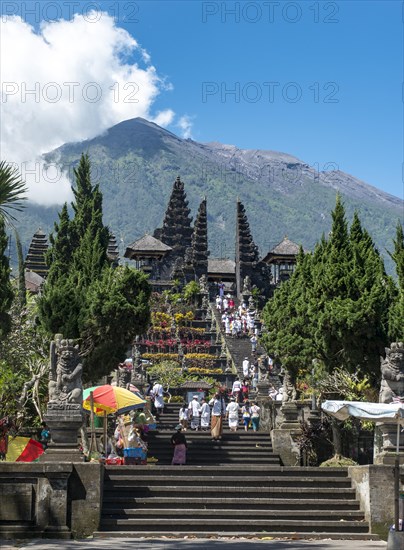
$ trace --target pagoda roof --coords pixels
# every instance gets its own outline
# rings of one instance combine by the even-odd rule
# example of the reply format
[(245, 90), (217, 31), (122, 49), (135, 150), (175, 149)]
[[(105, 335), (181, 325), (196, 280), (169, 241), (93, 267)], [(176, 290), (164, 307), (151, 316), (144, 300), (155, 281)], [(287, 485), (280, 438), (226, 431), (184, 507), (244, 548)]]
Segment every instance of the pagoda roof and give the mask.
[(27, 290), (33, 293), (38, 293), (45, 280), (45, 279), (35, 272), (26, 270), (25, 273), (25, 285)]
[(298, 254), (300, 249), (300, 245), (292, 241), (286, 236), (285, 236), (283, 240), (279, 243), (270, 251), (268, 253), (262, 261), (266, 262), (274, 257), (280, 256), (289, 257), (296, 257)]
[(173, 249), (151, 235), (147, 234), (135, 241), (127, 247), (124, 255), (126, 258), (130, 258), (138, 253), (147, 253), (151, 252), (156, 254), (165, 254)]
[(180, 388), (185, 389), (196, 390), (200, 389), (203, 390), (207, 390), (212, 388), (212, 385), (206, 382), (202, 381), (188, 381), (182, 384), (181, 384)]
[(234, 260), (228, 259), (223, 259), (213, 258), (208, 260), (208, 273), (222, 273), (235, 274), (235, 264)]

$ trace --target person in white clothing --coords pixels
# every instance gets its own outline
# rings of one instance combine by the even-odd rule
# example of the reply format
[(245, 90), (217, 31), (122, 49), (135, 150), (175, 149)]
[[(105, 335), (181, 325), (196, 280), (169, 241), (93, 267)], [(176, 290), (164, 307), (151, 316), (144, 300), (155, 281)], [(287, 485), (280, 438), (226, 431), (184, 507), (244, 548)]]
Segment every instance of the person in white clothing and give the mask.
[(248, 377), (249, 375), (250, 363), (248, 359), (248, 357), (245, 357), (242, 364), (243, 375), (244, 377)]
[(187, 430), (188, 426), (189, 414), (189, 410), (187, 405), (185, 401), (179, 411), (179, 422), (182, 426), (182, 430), (185, 431)]
[(200, 414), (201, 410), (201, 406), (198, 400), (198, 395), (194, 395), (192, 400), (189, 404), (188, 408), (191, 416), (191, 429), (196, 430), (196, 432), (199, 428)]
[(232, 394), (235, 399), (239, 404), (240, 401), (240, 395), (242, 385), (240, 380), (238, 378), (233, 382), (232, 393)]
[(226, 419), (227, 417), (229, 423), (229, 427), (231, 431), (237, 431), (239, 420), (239, 406), (236, 402), (234, 397), (230, 397), (230, 403), (227, 405), (226, 410)]
[(204, 398), (201, 401), (201, 407), (200, 411), (201, 419), (201, 429), (205, 432), (208, 428), (209, 430), (210, 422), (210, 407), (209, 405)]
[(151, 396), (154, 401), (154, 405), (156, 410), (156, 417), (158, 421), (160, 416), (163, 412), (164, 408), (164, 403), (163, 394), (164, 392), (163, 387), (160, 383), (156, 382), (153, 387), (151, 391)]

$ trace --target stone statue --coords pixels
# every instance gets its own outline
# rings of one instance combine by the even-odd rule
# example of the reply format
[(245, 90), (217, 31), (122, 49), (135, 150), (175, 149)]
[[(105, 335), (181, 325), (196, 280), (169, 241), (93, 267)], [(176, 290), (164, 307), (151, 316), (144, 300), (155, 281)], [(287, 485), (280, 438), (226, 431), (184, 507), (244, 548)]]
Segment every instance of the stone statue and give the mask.
[(260, 360), (258, 361), (259, 375), (259, 380), (262, 381), (266, 381), (269, 379), (269, 375), (268, 368), (264, 361)]
[(379, 402), (384, 403), (391, 403), (394, 397), (404, 397), (404, 342), (399, 342), (397, 343), (392, 343), (390, 348), (385, 348), (386, 354), (386, 359), (381, 358), (381, 369), (382, 377), (379, 398)]
[(190, 266), (193, 264), (193, 251), (192, 247), (188, 247), (185, 249), (184, 260), (185, 265)]
[(207, 294), (209, 293), (208, 286), (208, 284), (206, 276), (203, 274), (199, 279), (200, 293)]
[(251, 292), (251, 280), (249, 276), (248, 275), (244, 278), (243, 283), (243, 287), (242, 292), (243, 294), (247, 294)]
[(171, 272), (171, 280), (180, 279), (183, 277), (183, 263), (181, 259), (180, 258), (176, 258), (173, 265)]
[(283, 393), (282, 402), (295, 401), (297, 396), (297, 392), (295, 386), (292, 381), (292, 377), (287, 369), (284, 370), (283, 387)]
[(79, 356), (79, 345), (74, 346), (74, 341), (69, 339), (62, 339), (62, 335), (56, 335), (55, 340), (51, 342), (50, 351), (49, 392), (49, 403), (73, 403), (82, 405), (82, 384), (81, 377), (83, 368)]
[(130, 369), (125, 361), (123, 364), (118, 365), (118, 367), (116, 373), (116, 383), (118, 387), (127, 389), (131, 381), (132, 367), (131, 365)]
[(201, 307), (201, 309), (205, 310), (209, 310), (209, 304), (208, 297), (205, 293), (203, 296)]

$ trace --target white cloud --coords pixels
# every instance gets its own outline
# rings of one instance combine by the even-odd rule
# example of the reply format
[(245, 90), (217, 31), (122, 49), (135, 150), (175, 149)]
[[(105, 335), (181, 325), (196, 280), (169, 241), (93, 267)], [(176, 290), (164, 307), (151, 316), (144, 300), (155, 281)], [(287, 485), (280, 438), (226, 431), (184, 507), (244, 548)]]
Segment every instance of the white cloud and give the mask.
[(181, 136), (185, 139), (191, 138), (192, 140), (192, 130), (193, 124), (192, 117), (191, 117), (187, 115), (182, 115), (184, 116), (181, 116), (177, 123), (177, 125), (181, 130)]
[[(38, 156), (67, 142), (78, 141), (94, 137), (113, 125), (133, 117), (153, 118), (151, 111), (154, 100), (160, 92), (171, 87), (158, 74), (147, 53), (127, 31), (116, 26), (114, 18), (103, 12), (101, 17), (93, 18), (76, 15), (70, 20), (43, 22), (38, 33), (18, 16), (9, 17), (0, 23), (1, 49), (1, 124), (0, 146), (1, 158), (19, 164), (24, 176), (24, 164), (32, 173), (26, 175), (30, 199), (41, 204), (59, 204), (70, 198), (70, 188), (67, 178), (60, 178), (55, 184), (50, 170), (45, 168)], [(166, 125), (173, 121), (174, 112), (168, 109), (157, 114), (153, 119), (159, 124)]]
[(157, 114), (152, 120), (154, 123), (160, 126), (165, 127), (172, 123), (173, 120), (175, 116), (175, 112), (170, 109), (166, 109), (168, 110), (161, 111), (157, 113)]

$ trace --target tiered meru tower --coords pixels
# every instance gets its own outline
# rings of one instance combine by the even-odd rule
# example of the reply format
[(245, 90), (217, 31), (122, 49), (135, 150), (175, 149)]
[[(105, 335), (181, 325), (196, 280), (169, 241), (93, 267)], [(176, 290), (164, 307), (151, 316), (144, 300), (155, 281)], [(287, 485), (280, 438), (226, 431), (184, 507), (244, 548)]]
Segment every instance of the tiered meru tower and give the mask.
[(166, 211), (163, 223), (163, 227), (156, 230), (154, 236), (162, 241), (163, 243), (172, 248), (170, 255), (172, 259), (177, 258), (184, 259), (187, 248), (191, 247), (192, 235), (193, 231), (191, 226), (192, 220), (189, 209), (183, 182), (177, 177), (172, 191)]
[(204, 198), (199, 207), (194, 226), (191, 243), (192, 249), (192, 267), (195, 275), (198, 279), (203, 275), (207, 276), (208, 270), (208, 258), (209, 254), (208, 247), (207, 213), (207, 205), (206, 198)]
[(245, 279), (248, 275), (251, 285), (256, 286), (263, 291), (269, 286), (270, 274), (268, 266), (259, 259), (259, 250), (253, 239), (244, 206), (239, 199), (237, 199), (236, 208), (236, 240), (235, 263), (236, 279), (237, 295), (240, 299)]
[[(199, 207), (193, 228), (191, 224), (192, 220), (183, 183), (178, 176), (175, 181), (164, 217), (163, 226), (155, 230), (153, 236), (145, 235), (127, 247), (125, 257), (136, 261), (136, 266), (149, 274), (150, 280), (157, 287), (167, 284), (174, 279), (179, 279), (183, 282), (198, 279), (204, 274), (209, 280), (208, 249), (207, 204), (205, 197)], [(265, 288), (269, 287), (270, 273), (268, 266), (259, 259), (259, 251), (253, 240), (244, 207), (241, 202), (237, 199), (236, 220), (236, 243), (235, 274), (238, 297), (241, 297), (245, 277), (249, 277), (251, 285), (255, 285), (265, 293)]]
[(38, 274), (43, 278), (47, 278), (46, 277), (50, 268), (47, 266), (45, 257), (48, 249), (48, 243), (46, 235), (39, 227), (32, 239), (25, 261), (25, 268), (27, 271), (31, 271)]

